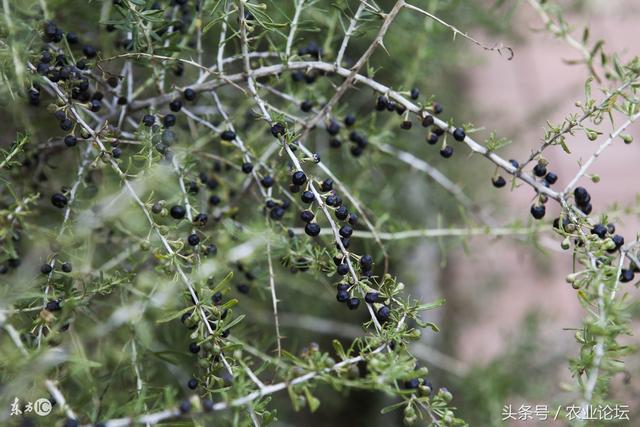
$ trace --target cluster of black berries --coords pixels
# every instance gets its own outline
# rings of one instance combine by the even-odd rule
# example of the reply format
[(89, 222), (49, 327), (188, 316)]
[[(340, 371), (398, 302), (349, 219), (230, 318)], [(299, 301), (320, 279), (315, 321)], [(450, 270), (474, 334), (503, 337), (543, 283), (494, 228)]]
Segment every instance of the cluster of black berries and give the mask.
[[(353, 143), (350, 149), (350, 153), (355, 157), (362, 155), (368, 143), (367, 137), (357, 130), (351, 130), (348, 135), (349, 141)], [(330, 136), (329, 145), (332, 148), (340, 148), (342, 145), (342, 140), (339, 136), (339, 134), (341, 127), (337, 120), (331, 119), (326, 125), (326, 129)], [(354, 114), (350, 113), (345, 116), (343, 122), (346, 128), (352, 128), (356, 122), (356, 118)]]
[[(499, 175), (495, 175), (491, 180), (494, 187), (498, 188), (502, 188), (506, 185), (506, 181), (503, 177)], [(512, 166), (514, 168), (517, 170), (519, 167), (519, 163), (515, 160), (510, 158), (509, 162)]]
[[(554, 172), (548, 171), (546, 162), (540, 161), (533, 167), (533, 175), (538, 178), (542, 178), (542, 183), (545, 187), (549, 187), (557, 181), (558, 177)], [(538, 198), (538, 203), (531, 206), (530, 212), (533, 217), (538, 220), (543, 218), (546, 213), (546, 208), (544, 204), (547, 202), (548, 198), (541, 194)], [(513, 159), (511, 162), (514, 167), (518, 169), (517, 163)]]
[(612, 253), (618, 251), (624, 244), (624, 238), (620, 235), (615, 233), (615, 225), (612, 223), (605, 225), (601, 224), (597, 224), (591, 228), (591, 234), (596, 235), (601, 239), (606, 239), (604, 238), (610, 237), (613, 244), (612, 248), (607, 248), (608, 252)]
[[(162, 120), (162, 124), (165, 130), (170, 128), (176, 125), (177, 118), (175, 114), (171, 113), (163, 114)], [(197, 93), (193, 88), (186, 88), (182, 94), (185, 100), (190, 101), (196, 101)], [(142, 119), (142, 124), (147, 127), (153, 127), (156, 122), (156, 117), (152, 114), (145, 114)], [(174, 99), (169, 104), (170, 111), (177, 113), (182, 109), (183, 105), (182, 100), (178, 99)], [(235, 134), (233, 134), (233, 138), (229, 139), (232, 140), (235, 138)], [(222, 136), (227, 136), (224, 132)]]
[[(188, 348), (189, 352), (200, 358), (201, 362), (199, 365), (208, 368), (214, 366), (221, 367), (222, 341), (230, 335), (230, 329), (225, 329), (218, 332), (218, 323), (226, 319), (228, 313), (228, 309), (220, 309), (223, 302), (223, 296), (221, 292), (217, 291), (211, 297), (213, 308), (204, 308), (202, 309), (212, 330), (216, 331), (216, 337), (212, 340), (207, 340), (204, 344), (200, 345), (196, 342), (189, 343)], [(181, 321), (189, 330), (195, 330), (197, 327), (198, 319), (190, 312), (182, 314)], [(194, 390), (198, 387), (198, 382), (196, 378), (191, 378), (187, 383), (188, 388)], [(232, 379), (230, 376), (223, 376), (224, 381), (229, 385)]]
[(251, 283), (255, 281), (256, 278), (253, 272), (249, 270), (242, 264), (238, 262), (237, 267), (238, 271), (244, 275), (246, 281), (244, 281), (236, 285), (237, 291), (242, 294), (248, 294), (251, 288)]
[[(174, 205), (168, 210), (171, 217), (177, 220), (183, 219), (187, 213), (187, 209), (182, 205)], [(207, 214), (201, 212), (192, 217), (192, 225), (197, 228), (204, 228), (207, 224), (209, 219)], [(187, 236), (187, 242), (189, 246), (195, 248), (201, 245), (201, 232), (197, 229)], [(201, 252), (206, 256), (213, 256), (217, 254), (217, 245), (210, 243), (201, 248)], [(163, 207), (161, 203), (155, 203), (152, 207), (151, 211), (155, 214), (159, 214), (163, 211)], [(192, 181), (189, 187), (192, 192), (197, 192), (197, 184)]]
[[(55, 83), (63, 81), (69, 81), (72, 85), (72, 98), (83, 102), (87, 102), (91, 101), (91, 97), (87, 92), (89, 85), (88, 78), (83, 74), (87, 67), (87, 60), (97, 57), (97, 49), (91, 45), (87, 44), (77, 48), (76, 58), (82, 58), (73, 63), (62, 53), (62, 50), (54, 45), (63, 40), (65, 33), (52, 22), (48, 22), (44, 24), (43, 36), (43, 40), (51, 45), (44, 46), (38, 61), (35, 66), (38, 74), (45, 76)], [(77, 34), (69, 31), (66, 35), (66, 39), (69, 45), (72, 49), (79, 45), (79, 38)], [(92, 103), (91, 110), (95, 108), (99, 109), (101, 105), (98, 98), (96, 104)], [(33, 96), (30, 93), (30, 103), (35, 103), (37, 97), (34, 92)]]
[[(45, 275), (48, 275), (54, 271), (55, 263), (43, 263), (40, 268), (40, 272)], [(60, 268), (62, 272), (67, 273), (71, 273), (72, 271), (72, 264), (69, 262), (65, 262), (61, 264)]]
[[(195, 8), (189, 4), (189, 0), (171, 0), (172, 7), (168, 7), (162, 4), (158, 1), (153, 2), (149, 7), (145, 8), (146, 11), (165, 11), (164, 19), (149, 21), (145, 23), (152, 25), (151, 31), (154, 38), (158, 38), (170, 34), (178, 33), (187, 34), (195, 16), (194, 11), (197, 13), (200, 9), (200, 1), (195, 2)], [(130, 38), (130, 33), (124, 33), (121, 37), (117, 38), (114, 43), (116, 48), (131, 51), (135, 48), (133, 39)], [(183, 65), (178, 62), (173, 70), (176, 75), (182, 75), (183, 69)], [(110, 33), (117, 31), (119, 29), (113, 24), (107, 24), (105, 30)], [(196, 44), (195, 40), (189, 40), (187, 45), (191, 48), (195, 48)], [(117, 0), (112, 3), (117, 6), (125, 7), (124, 2)], [(141, 50), (145, 50), (143, 46)]]
[[(446, 131), (435, 124), (434, 116), (443, 113), (443, 106), (437, 102), (433, 102), (430, 107), (426, 109), (422, 122), (422, 126), (426, 128), (430, 127), (430, 131), (426, 139), (427, 143), (431, 145), (437, 144), (440, 138)], [(406, 115), (400, 126), (403, 129), (408, 130), (412, 128), (412, 123), (408, 118), (406, 107), (400, 103), (397, 103), (382, 94), (377, 98), (375, 107), (377, 111), (394, 111), (399, 115)], [(453, 155), (454, 151), (453, 147), (445, 143), (441, 148), (440, 153), (443, 158), (449, 158)], [(465, 132), (463, 128), (456, 128), (453, 133), (454, 140), (463, 141), (466, 136)], [(416, 100), (420, 94), (419, 89), (413, 88), (410, 93), (411, 99)]]
[(574, 200), (576, 205), (585, 215), (589, 215), (592, 212), (591, 197), (587, 190), (583, 187), (576, 187), (574, 190)]

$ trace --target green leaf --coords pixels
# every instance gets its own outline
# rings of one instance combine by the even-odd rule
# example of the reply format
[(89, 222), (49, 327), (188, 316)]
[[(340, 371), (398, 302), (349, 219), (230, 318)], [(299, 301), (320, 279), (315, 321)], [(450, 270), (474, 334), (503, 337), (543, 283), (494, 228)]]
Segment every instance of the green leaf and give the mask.
[(405, 406), (405, 402), (403, 401), (393, 404), (384, 408), (379, 412), (382, 414), (386, 414), (393, 411)]
[(230, 271), (212, 290), (214, 293), (218, 291), (223, 289), (230, 282), (233, 277), (233, 271)]
[(306, 388), (305, 386), (304, 391), (308, 405), (311, 412), (315, 412), (318, 408), (320, 406), (320, 402), (317, 398), (312, 395), (307, 386)]
[(343, 360), (347, 358), (347, 356), (341, 343), (336, 339), (332, 340), (333, 347), (337, 355)]
[(235, 318), (229, 323), (225, 325), (225, 329), (229, 329), (231, 328), (242, 321), (246, 316), (247, 315), (242, 314)]
[(431, 310), (442, 306), (446, 302), (446, 298), (441, 298), (431, 303), (423, 304), (419, 305), (417, 308), (418, 311), (422, 311)]
[(156, 323), (165, 323), (170, 321), (181, 316), (185, 313), (194, 309), (191, 305), (188, 307), (183, 309), (177, 312), (175, 312), (168, 314), (156, 321)]

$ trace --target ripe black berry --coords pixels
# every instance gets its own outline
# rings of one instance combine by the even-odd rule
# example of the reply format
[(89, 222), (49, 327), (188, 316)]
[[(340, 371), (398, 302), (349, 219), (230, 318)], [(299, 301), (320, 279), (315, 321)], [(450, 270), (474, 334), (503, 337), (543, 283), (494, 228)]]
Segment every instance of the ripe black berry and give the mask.
[(113, 158), (120, 158), (122, 154), (122, 149), (118, 147), (113, 147), (111, 155), (112, 153)]
[(535, 205), (531, 206), (530, 212), (533, 217), (538, 220), (543, 218), (545, 216), (546, 210), (545, 206), (543, 205)]
[(434, 124), (434, 120), (433, 116), (429, 115), (426, 115), (422, 120), (422, 126), (424, 127), (428, 127)]
[(64, 118), (64, 119), (60, 121), (60, 128), (64, 131), (69, 131), (73, 128), (73, 124), (72, 121), (67, 118)]
[(344, 224), (341, 228), (340, 227), (339, 233), (342, 237), (347, 238), (351, 237), (351, 236), (353, 233), (353, 228), (349, 225)]
[(405, 130), (408, 130), (412, 128), (412, 122), (408, 120), (406, 120), (401, 123), (401, 128)]
[(390, 315), (390, 311), (389, 307), (385, 305), (378, 309), (377, 314), (377, 318), (381, 321), (383, 322), (389, 319)]
[(300, 107), (303, 112), (308, 112), (312, 110), (313, 106), (312, 102), (307, 100), (306, 100), (301, 103)]
[(385, 110), (386, 109), (389, 102), (389, 101), (386, 97), (382, 96), (380, 96), (377, 98), (376, 105), (376, 110), (381, 111)]
[(335, 212), (336, 218), (340, 220), (344, 220), (347, 219), (348, 215), (348, 209), (344, 206), (339, 206), (336, 210)]
[(592, 211), (592, 205), (589, 203), (585, 204), (587, 205), (580, 205), (579, 208), (585, 215), (589, 215)]
[(583, 187), (576, 187), (574, 190), (574, 196), (576, 204), (580, 205), (581, 206), (585, 206), (590, 202), (591, 198), (587, 190)]
[(336, 121), (332, 119), (327, 126), (326, 129), (329, 134), (334, 136), (339, 133), (340, 127), (340, 126), (337, 121)]
[(497, 188), (501, 188), (505, 186), (506, 184), (506, 183), (505, 179), (501, 176), (496, 176), (498, 177), (492, 178), (492, 182), (493, 186)]
[(337, 266), (337, 273), (342, 276), (346, 275), (349, 271), (349, 268), (347, 263), (343, 263)]
[(165, 128), (168, 128), (174, 126), (176, 122), (176, 116), (172, 114), (167, 114), (163, 119), (163, 124)]
[(90, 110), (93, 112), (98, 112), (102, 108), (102, 104), (100, 100), (95, 99), (90, 102)]
[(54, 206), (61, 209), (67, 206), (68, 202), (68, 200), (66, 196), (61, 193), (54, 193), (51, 197), (51, 201)]
[(281, 220), (285, 213), (285, 209), (283, 207), (279, 206), (276, 206), (270, 213), (270, 217), (275, 220)]
[(456, 128), (453, 132), (453, 136), (455, 140), (459, 141), (463, 141), (465, 139), (466, 135), (465, 130), (462, 128)]
[(301, 220), (307, 223), (311, 222), (313, 219), (315, 215), (311, 211), (305, 210), (306, 211), (302, 211), (300, 215)]
[[(337, 290), (340, 291), (348, 291), (350, 287), (351, 286), (347, 283), (339, 283), (337, 286)], [(342, 259), (343, 258), (338, 258), (337, 266), (338, 265), (339, 265)], [(335, 262), (335, 259), (338, 257), (335, 257), (334, 260)]]
[(624, 244), (624, 238), (620, 235), (617, 234), (612, 237), (612, 240), (616, 246), (614, 250), (610, 250), (610, 252), (614, 252), (616, 250), (620, 249)]
[(61, 310), (60, 301), (56, 300), (51, 300), (53, 301), (48, 301), (46, 305), (46, 310), (51, 311), (57, 311)]
[(376, 292), (367, 292), (365, 296), (365, 301), (370, 304), (376, 303), (380, 295)]
[(72, 147), (76, 145), (77, 143), (77, 139), (75, 136), (71, 135), (67, 135), (64, 139), (64, 142), (67, 147)]
[(372, 256), (368, 255), (363, 255), (360, 259), (360, 264), (363, 270), (370, 270), (373, 264), (373, 260)]
[(174, 112), (178, 112), (180, 111), (182, 107), (182, 102), (178, 99), (174, 99), (176, 100), (171, 101), (169, 105), (170, 110)]
[(230, 130), (225, 130), (221, 133), (220, 137), (222, 140), (227, 141), (231, 141), (235, 139), (236, 138), (236, 134), (234, 131)]
[(344, 302), (348, 300), (349, 298), (349, 293), (345, 290), (338, 290), (336, 297), (337, 301), (342, 302)]
[(202, 400), (202, 405), (203, 411), (208, 413), (209, 412), (213, 411), (214, 407), (214, 402), (209, 399), (206, 399)]
[(197, 354), (200, 350), (201, 348), (197, 343), (193, 342), (189, 344), (189, 351), (194, 354)]
[(591, 234), (595, 234), (596, 235), (602, 239), (604, 239), (608, 230), (607, 229), (605, 225), (601, 224), (596, 224), (591, 230)]
[(303, 171), (296, 171), (292, 176), (292, 180), (293, 184), (298, 185), (303, 185), (307, 180), (307, 178)]
[(248, 174), (253, 170), (253, 166), (251, 163), (247, 162), (246, 162), (242, 164), (242, 169), (243, 173)]
[(279, 123), (274, 123), (271, 127), (271, 132), (273, 136), (277, 138), (277, 137), (282, 136), (284, 135), (286, 130), (284, 125), (283, 124), (278, 122)]
[(217, 253), (217, 246), (214, 244), (210, 244), (206, 246), (205, 253), (206, 256), (215, 256)]
[(68, 262), (62, 263), (61, 270), (66, 273), (70, 273), (72, 270), (72, 264)]
[(350, 310), (354, 310), (357, 309), (360, 304), (360, 299), (354, 297), (347, 300), (347, 305)]
[(313, 192), (311, 191), (305, 191), (301, 194), (301, 201), (308, 204), (314, 201), (315, 197)]
[(170, 208), (170, 215), (175, 219), (181, 219), (185, 217), (186, 213), (186, 208), (183, 206), (179, 205), (175, 205)]
[(545, 177), (545, 181), (550, 185), (554, 184), (557, 181), (558, 177), (554, 172), (548, 172)]
[(454, 149), (453, 151), (453, 147), (449, 146), (445, 146), (444, 148), (440, 150), (440, 155), (444, 158), (449, 158), (453, 155)]
[[(341, 237), (341, 239), (340, 240), (344, 249), (348, 249), (350, 244), (350, 239), (348, 238)], [(337, 243), (336, 245), (336, 249), (340, 250), (341, 249)]]
[(197, 246), (200, 242), (200, 237), (196, 234), (194, 233), (189, 235), (187, 240), (188, 240), (189, 245), (193, 246)]
[(438, 102), (434, 102), (432, 106), (434, 114), (437, 115), (443, 112), (443, 108), (441, 104)]
[(547, 171), (545, 164), (539, 163), (534, 167), (533, 171), (535, 176), (539, 177), (543, 177), (546, 175)]
[(64, 427), (79, 427), (79, 423), (77, 419), (71, 418), (67, 418), (64, 423), (63, 426)]
[(52, 272), (53, 271), (53, 267), (49, 264), (46, 263), (41, 266), (40, 271), (43, 274), (48, 274)]
[(325, 180), (324, 180), (321, 185), (321, 190), (324, 192), (328, 192), (332, 190), (333, 188), (333, 180), (329, 178)]
[(273, 186), (275, 182), (274, 178), (268, 175), (262, 178), (260, 182), (263, 187), (268, 188)]
[(318, 236), (320, 232), (320, 226), (316, 223), (308, 223), (305, 227), (305, 233), (310, 236), (313, 237)]
[(365, 150), (361, 147), (359, 146), (355, 146), (350, 148), (350, 153), (355, 157), (359, 157), (364, 151)]
[(415, 87), (411, 89), (410, 96), (412, 100), (417, 100), (420, 94), (420, 93), (418, 88)]
[(179, 407), (179, 411), (183, 414), (184, 414), (188, 413), (191, 409), (191, 405), (189, 401), (185, 400), (184, 400), (180, 403)]
[(155, 116), (149, 114), (145, 114), (143, 118), (143, 124), (147, 127), (151, 127), (155, 122)]
[(345, 126), (349, 127), (354, 125), (356, 121), (356, 116), (350, 113), (348, 113), (344, 120)]
[(439, 138), (439, 136), (438, 135), (434, 133), (430, 133), (426, 141), (430, 145), (434, 145), (438, 142)]
[(196, 96), (196, 93), (193, 89), (189, 88), (188, 88), (183, 91), (183, 95), (186, 100), (191, 101), (195, 100)]
[(634, 274), (633, 270), (629, 269), (621, 269), (620, 280), (620, 281), (624, 283), (632, 281), (634, 278)]
[(193, 223), (200, 226), (205, 226), (208, 221), (208, 217), (206, 214), (202, 213), (198, 213), (193, 219)]
[(86, 57), (89, 58), (94, 58), (97, 54), (96, 48), (90, 45), (85, 45), (83, 48), (83, 52)]

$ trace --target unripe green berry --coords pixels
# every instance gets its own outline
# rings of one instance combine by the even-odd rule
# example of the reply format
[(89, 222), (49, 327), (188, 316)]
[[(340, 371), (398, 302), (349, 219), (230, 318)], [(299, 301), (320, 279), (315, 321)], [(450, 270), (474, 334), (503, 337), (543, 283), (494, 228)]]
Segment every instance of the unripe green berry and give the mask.
[(415, 410), (412, 405), (409, 405), (405, 408), (404, 413), (404, 422), (407, 424), (413, 424), (416, 420), (417, 422), (417, 414)]

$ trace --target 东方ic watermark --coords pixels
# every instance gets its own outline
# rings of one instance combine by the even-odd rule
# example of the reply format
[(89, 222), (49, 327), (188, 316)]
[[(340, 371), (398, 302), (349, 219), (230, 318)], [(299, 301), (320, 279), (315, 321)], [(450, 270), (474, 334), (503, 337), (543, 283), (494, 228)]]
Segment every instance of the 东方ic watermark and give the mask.
[(53, 403), (48, 399), (44, 398), (40, 398), (33, 402), (27, 400), (23, 405), (17, 396), (16, 396), (10, 406), (10, 416), (18, 416), (30, 413), (34, 413), (40, 416), (45, 416), (49, 415), (52, 409)]

